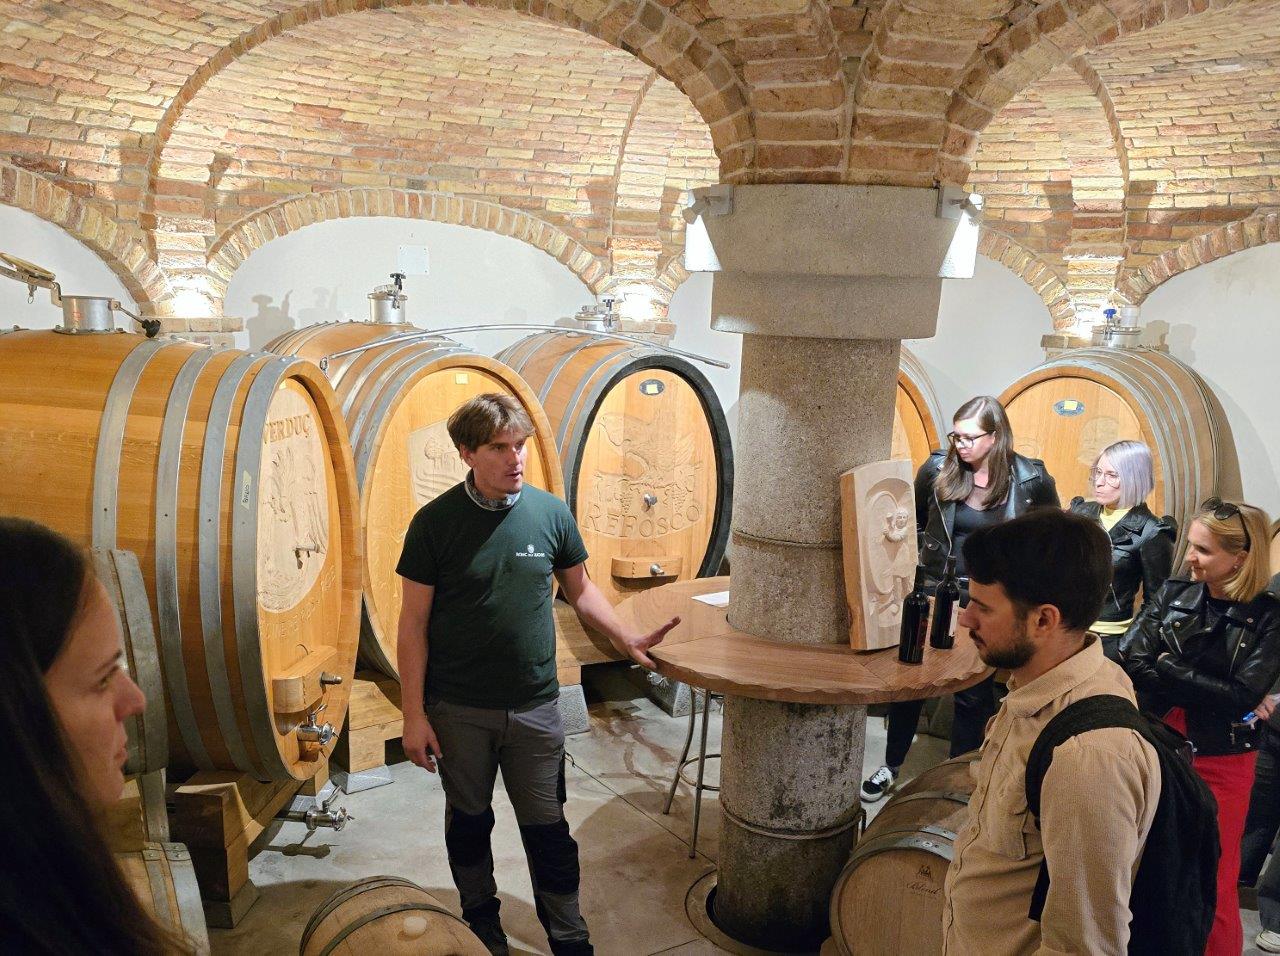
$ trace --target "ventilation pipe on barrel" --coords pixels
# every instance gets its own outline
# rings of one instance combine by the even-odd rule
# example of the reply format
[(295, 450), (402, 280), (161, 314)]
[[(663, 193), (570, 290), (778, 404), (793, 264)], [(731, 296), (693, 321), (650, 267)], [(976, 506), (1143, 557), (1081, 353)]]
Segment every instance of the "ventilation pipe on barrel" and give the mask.
[(144, 319), (124, 308), (118, 300), (106, 297), (63, 295), (53, 272), (5, 253), (0, 253), (0, 275), (22, 282), (28, 289), (28, 301), (33, 302), (36, 288), (45, 288), (50, 291), (51, 301), (63, 309), (64, 324), (53, 331), (68, 334), (109, 333), (116, 332), (114, 311), (121, 311), (139, 324), (148, 338), (153, 338), (160, 332), (160, 320)]
[(376, 287), (368, 296), (371, 322), (381, 324), (398, 324), (403, 325), (408, 323), (405, 306), (408, 297), (403, 290), (404, 273), (391, 273), (392, 283)]

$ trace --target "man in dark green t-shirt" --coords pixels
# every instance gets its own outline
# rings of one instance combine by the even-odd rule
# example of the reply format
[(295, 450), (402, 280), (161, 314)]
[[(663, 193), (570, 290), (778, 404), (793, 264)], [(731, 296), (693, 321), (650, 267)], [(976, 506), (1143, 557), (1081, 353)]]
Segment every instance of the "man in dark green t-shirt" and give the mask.
[(535, 429), (521, 405), (509, 395), (485, 394), (464, 404), (449, 417), (448, 432), (470, 472), (465, 480), (426, 505), (411, 520), (399, 565), (403, 598), (398, 633), (398, 657), (404, 714), (403, 747), (410, 760), (430, 771), (439, 769), (446, 798), (446, 848), (466, 921), (494, 955), (509, 952), (500, 921), (490, 842), (493, 825), (492, 792), (499, 768), (516, 813), (531, 872), (537, 910), (555, 956), (584, 956), (593, 952), (578, 904), (579, 867), (577, 846), (565, 821), (564, 738), (557, 702), (552, 576), (584, 622), (605, 634), (622, 654), (652, 669), (648, 653), (680, 619), (676, 618), (647, 636), (628, 631), (585, 571), (587, 552), (571, 512), (560, 498), (522, 483), (527, 440)]

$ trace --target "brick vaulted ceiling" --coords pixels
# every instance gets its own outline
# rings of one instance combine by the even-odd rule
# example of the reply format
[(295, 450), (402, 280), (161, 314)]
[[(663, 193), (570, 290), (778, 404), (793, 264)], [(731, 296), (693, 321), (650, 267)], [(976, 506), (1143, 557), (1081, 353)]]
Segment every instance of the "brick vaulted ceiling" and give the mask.
[(522, 237), (561, 259), (595, 290), (626, 274), (670, 291), (679, 278), (682, 192), (707, 182), (862, 182), (917, 186), (966, 181), (989, 196), (985, 248), (1034, 283), (1060, 322), (1119, 295), (1138, 300), (1170, 273), (1273, 236), (1280, 0), (454, 0), (0, 0), (0, 197), (68, 227), (113, 266), (145, 309), (169, 316), (189, 310), (193, 291), (217, 314), (227, 279), (244, 256), (269, 239), (320, 219), (363, 214), (415, 215), (470, 224)]

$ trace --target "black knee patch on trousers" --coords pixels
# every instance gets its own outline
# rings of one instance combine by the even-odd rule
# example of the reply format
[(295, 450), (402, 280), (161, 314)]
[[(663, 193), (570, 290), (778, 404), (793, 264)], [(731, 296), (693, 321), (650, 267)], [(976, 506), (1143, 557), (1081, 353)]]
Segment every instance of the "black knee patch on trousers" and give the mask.
[(530, 860), (531, 867), (538, 890), (556, 894), (568, 894), (578, 892), (580, 875), (577, 843), (572, 838), (567, 821), (562, 819), (556, 823), (540, 825), (522, 825), (520, 829)]
[(450, 806), (448, 816), (445, 837), (446, 848), (450, 859), (459, 865), (466, 866), (473, 866), (482, 862), (490, 851), (490, 835), (496, 822), (492, 808), (479, 815), (464, 814)]

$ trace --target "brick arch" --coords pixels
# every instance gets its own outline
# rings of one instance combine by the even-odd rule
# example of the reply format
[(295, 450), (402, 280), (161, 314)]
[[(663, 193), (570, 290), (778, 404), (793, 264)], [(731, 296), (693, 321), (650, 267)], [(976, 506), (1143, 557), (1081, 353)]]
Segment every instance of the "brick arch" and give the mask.
[(1012, 239), (986, 227), (981, 227), (977, 252), (1005, 266), (1025, 281), (1043, 301), (1051, 316), (1054, 329), (1070, 328), (1075, 323), (1075, 312), (1071, 297), (1063, 281), (1029, 249)]
[(160, 313), (171, 292), (166, 277), (139, 241), (131, 236), (95, 201), (77, 196), (49, 179), (17, 166), (0, 161), (0, 202), (23, 210), (64, 229), (95, 253), (120, 280), (141, 311), (151, 314)]
[[(741, 78), (721, 52), (701, 37), (695, 29), (652, 0), (605, 0), (585, 4), (562, 0), (460, 0), (468, 6), (511, 10), (561, 26), (571, 27), (637, 56), (685, 93), (711, 130), (713, 143), (721, 162), (721, 176), (730, 179), (754, 162), (754, 131)], [(252, 49), (288, 30), (322, 19), (359, 12), (400, 7), (445, 5), (451, 0), (313, 0), (259, 24), (219, 50), (191, 74), (159, 119), (148, 159), (142, 207), (144, 227), (155, 229), (155, 202), (163, 153), (184, 109), (210, 79)], [(576, 15), (570, 9), (591, 9), (597, 12), (590, 20)]]
[(998, 36), (974, 55), (945, 110), (946, 133), (933, 175), (941, 182), (964, 183), (982, 131), (1015, 95), (1059, 65), (1088, 50), (1098, 48), (1126, 36), (1208, 12), (1221, 10), (1245, 0), (1052, 0), (1002, 30)]
[(316, 223), (349, 217), (380, 216), (416, 219), (467, 226), (519, 239), (551, 255), (577, 276), (593, 293), (600, 291), (609, 270), (605, 262), (564, 231), (522, 211), (491, 202), (470, 199), (443, 193), (387, 188), (364, 188), (312, 194), (290, 199), (259, 211), (235, 223), (214, 241), (208, 257), (209, 280), (217, 296), (221, 299), (233, 274), (250, 254), (269, 242)]
[(1280, 241), (1280, 210), (1272, 209), (1259, 211), (1245, 218), (1202, 233), (1163, 253), (1138, 270), (1127, 272), (1117, 285), (1117, 292), (1132, 304), (1139, 304), (1156, 288), (1175, 276), (1197, 267), (1238, 252), (1261, 245)]

